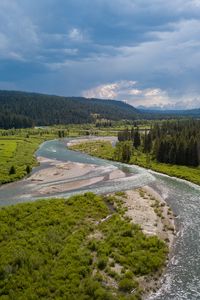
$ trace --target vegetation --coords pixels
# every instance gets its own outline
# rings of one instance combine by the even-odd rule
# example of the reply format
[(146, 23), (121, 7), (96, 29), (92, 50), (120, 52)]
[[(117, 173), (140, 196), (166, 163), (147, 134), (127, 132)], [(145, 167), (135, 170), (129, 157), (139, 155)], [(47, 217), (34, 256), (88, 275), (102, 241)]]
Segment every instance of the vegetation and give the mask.
[[(45, 200), (3, 208), (0, 211), (0, 294), (0, 299), (85, 299), (91, 299), (104, 300), (108, 299), (119, 300), (131, 299), (132, 300), (141, 299), (142, 289), (138, 282), (138, 278), (144, 275), (150, 277), (164, 266), (167, 254), (167, 248), (164, 242), (160, 240), (155, 236), (150, 237), (144, 235), (139, 227), (130, 223), (129, 219), (125, 218), (119, 207), (115, 205), (116, 211), (110, 211), (108, 203), (118, 203), (115, 197), (109, 197), (97, 196), (91, 193), (74, 196), (66, 200), (61, 199)], [(120, 271), (116, 269), (115, 265), (120, 265)]]
[(62, 97), (31, 93), (8, 91), (0, 91), (0, 128), (8, 129), (9, 128), (26, 128), (36, 126), (47, 126), (57, 124), (78, 124), (91, 123), (98, 119), (103, 119), (116, 120), (127, 119), (134, 120), (141, 114), (133, 107), (120, 101), (104, 100), (69, 97)]
[[(151, 138), (154, 142), (154, 147), (153, 151), (155, 154), (157, 161), (160, 162), (190, 166), (198, 166), (200, 163), (200, 121), (196, 120), (197, 121), (191, 120), (190, 121), (180, 122), (164, 122), (161, 126), (155, 125), (149, 134)], [(150, 146), (150, 148), (148, 152), (152, 151)]]
[(69, 147), (71, 148), (69, 149), (76, 150), (82, 152), (88, 153), (88, 154), (96, 156), (100, 158), (111, 160), (113, 159), (114, 153), (114, 149), (109, 141), (105, 141), (99, 140), (97, 141), (90, 141), (82, 143), (77, 144)]
[(93, 99), (88, 99), (80, 97), (62, 97), (51, 95), (10, 91), (0, 91), (0, 128), (6, 129), (13, 128), (28, 128), (36, 126), (48, 126), (58, 124), (78, 124), (93, 123), (97, 127), (105, 126), (106, 127), (110, 127), (113, 125), (113, 121), (121, 121), (121, 120), (132, 123), (136, 120), (159, 120), (166, 119), (181, 118), (190, 116), (198, 118), (200, 115), (200, 110), (180, 111), (164, 112), (160, 111), (152, 112), (153, 111), (138, 110), (130, 105), (120, 101)]
[(160, 126), (157, 122), (149, 131), (145, 130), (144, 134), (140, 134), (138, 127), (121, 131), (119, 131), (118, 136), (118, 140), (121, 142), (130, 141), (136, 150), (139, 148), (144, 153), (152, 155), (152, 158), (155, 158), (157, 162), (173, 164), (189, 166), (197, 167), (200, 163), (200, 120), (188, 120), (186, 121), (163, 122)]
[(1, 131), (0, 134), (0, 184), (11, 182), (22, 178), (31, 172), (32, 167), (37, 164), (34, 154), (39, 145), (44, 141), (48, 139), (51, 139), (57, 136), (57, 131), (49, 130), (50, 131), (34, 130), (30, 130), (19, 130)]
[(73, 146), (73, 150), (83, 151), (89, 154), (103, 158), (132, 164), (136, 164), (146, 168), (149, 168), (158, 172), (188, 180), (197, 184), (200, 184), (200, 169), (199, 165), (200, 155), (199, 148), (200, 150), (200, 121), (189, 120), (189, 121), (181, 120), (183, 121), (174, 121), (157, 123), (150, 129), (141, 131), (137, 128), (127, 128), (118, 132), (118, 139), (119, 141), (114, 148), (110, 143), (101, 141), (102, 142), (96, 143), (90, 142)]

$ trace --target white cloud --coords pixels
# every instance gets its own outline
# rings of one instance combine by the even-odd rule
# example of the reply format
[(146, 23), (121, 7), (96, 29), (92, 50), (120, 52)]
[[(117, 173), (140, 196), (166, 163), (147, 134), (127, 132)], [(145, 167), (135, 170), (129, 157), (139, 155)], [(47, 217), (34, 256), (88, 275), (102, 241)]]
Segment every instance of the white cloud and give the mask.
[(100, 85), (85, 91), (82, 94), (84, 97), (93, 98), (119, 100), (126, 102), (133, 106), (137, 107), (139, 106), (156, 108), (157, 107), (165, 109), (191, 109), (196, 107), (200, 107), (200, 96), (193, 92), (189, 92), (183, 95), (178, 96), (176, 95), (171, 95), (166, 91), (159, 88), (145, 88), (141, 89), (133, 88), (133, 86), (137, 86), (138, 83), (135, 81), (128, 81), (124, 80), (122, 81), (116, 82)]
[(87, 40), (87, 37), (85, 33), (84, 32), (77, 28), (72, 28), (69, 32), (68, 34), (68, 38), (73, 41), (76, 42), (82, 42)]
[(143, 94), (142, 93), (142, 91), (137, 89), (132, 89), (129, 91), (129, 95), (133, 95), (134, 96)]
[(140, 89), (134, 88), (138, 83), (135, 81), (127, 81), (123, 80), (123, 81), (116, 82), (97, 86), (88, 90), (83, 92), (83, 96), (90, 98), (110, 99), (126, 101), (128, 103), (134, 106), (144, 105), (145, 106), (162, 106), (171, 105), (171, 101), (169, 96), (166, 91), (162, 91), (161, 89), (157, 88)]
[(117, 97), (117, 91), (116, 93), (117, 84), (104, 84), (106, 85), (101, 85), (93, 89), (88, 90), (84, 92), (83, 91), (83, 96), (84, 96), (88, 98), (92, 98), (113, 99)]
[(135, 86), (136, 82), (137, 81), (119, 81), (114, 83), (103, 84), (85, 91), (83, 92), (83, 96), (87, 97), (88, 98), (110, 99), (117, 99), (125, 93), (126, 95), (127, 91), (131, 91), (133, 86)]

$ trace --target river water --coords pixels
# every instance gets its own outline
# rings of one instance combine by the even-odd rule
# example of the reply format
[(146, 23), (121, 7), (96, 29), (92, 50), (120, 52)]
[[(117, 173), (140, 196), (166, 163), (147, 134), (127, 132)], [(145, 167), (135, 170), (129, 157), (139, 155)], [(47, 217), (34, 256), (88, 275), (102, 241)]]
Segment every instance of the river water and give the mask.
[[(174, 178), (158, 174), (152, 171), (135, 166), (112, 162), (88, 156), (88, 155), (68, 150), (64, 142), (55, 140), (43, 143), (36, 153), (39, 156), (64, 162), (69, 161), (96, 165), (98, 167), (90, 173), (85, 175), (84, 178), (93, 178), (101, 175), (105, 176), (114, 170), (120, 169), (128, 175), (124, 178), (118, 179), (110, 181), (108, 180), (101, 181), (95, 184), (79, 189), (75, 189), (54, 195), (54, 197), (69, 196), (76, 193), (88, 191), (99, 193), (106, 193), (140, 187), (148, 185), (155, 189), (167, 202), (177, 216), (177, 225), (178, 231), (176, 240), (173, 247), (170, 261), (166, 270), (160, 290), (149, 298), (149, 300), (174, 300), (182, 299), (193, 300), (200, 299), (200, 187), (196, 185)], [(8, 205), (23, 202), (36, 200), (37, 184), (25, 179), (21, 181), (0, 187), (0, 205)], [(44, 164), (34, 169), (33, 174), (42, 168), (49, 168), (48, 163)], [(80, 180), (80, 176), (78, 176), (72, 180)]]

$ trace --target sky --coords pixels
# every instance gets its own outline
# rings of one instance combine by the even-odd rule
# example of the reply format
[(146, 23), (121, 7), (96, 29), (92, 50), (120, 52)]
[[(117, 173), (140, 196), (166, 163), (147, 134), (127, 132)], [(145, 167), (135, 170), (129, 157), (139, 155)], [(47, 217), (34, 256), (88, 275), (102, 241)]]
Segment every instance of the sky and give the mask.
[(175, 0), (171, 1), (155, 0), (36, 0), (0, 0), (0, 89), (29, 91), (69, 96), (79, 96), (121, 100), (134, 106), (159, 107), (166, 109), (177, 109), (200, 108), (200, 0)]

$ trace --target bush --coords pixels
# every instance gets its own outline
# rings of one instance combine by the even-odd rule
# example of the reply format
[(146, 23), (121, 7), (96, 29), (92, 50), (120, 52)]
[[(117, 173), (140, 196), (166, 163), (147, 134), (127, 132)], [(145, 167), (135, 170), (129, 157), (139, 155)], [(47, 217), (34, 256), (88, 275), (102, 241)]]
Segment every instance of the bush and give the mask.
[(131, 290), (137, 287), (136, 283), (132, 279), (126, 278), (122, 279), (119, 283), (119, 289), (124, 292), (131, 292)]
[(101, 257), (103, 258), (100, 258), (97, 264), (98, 268), (101, 270), (105, 269), (107, 264), (108, 259), (105, 257)]

